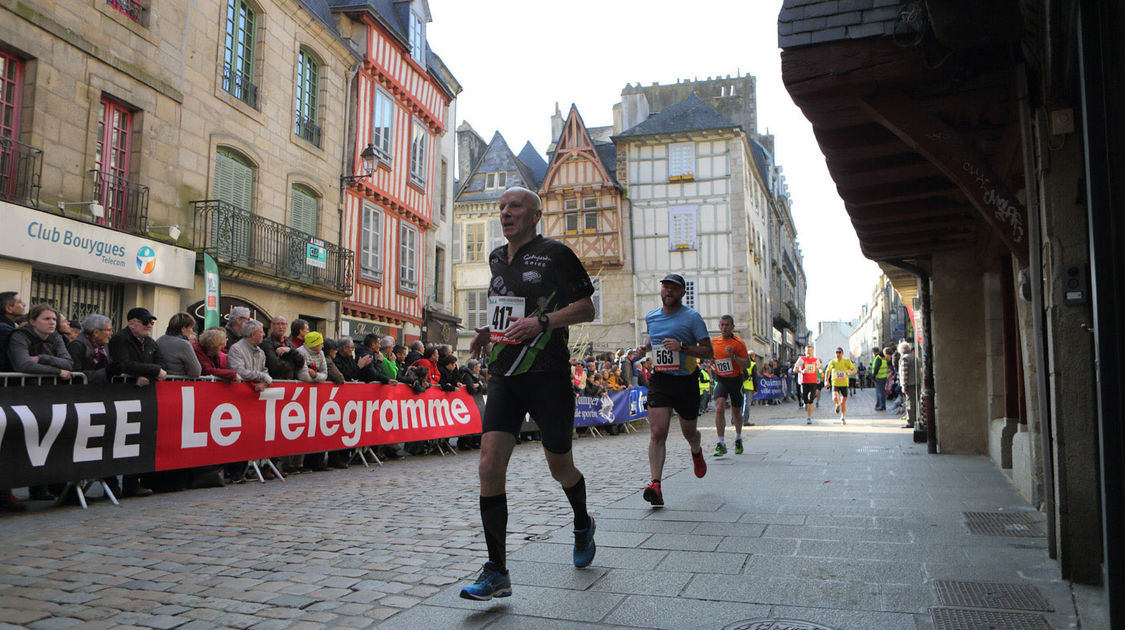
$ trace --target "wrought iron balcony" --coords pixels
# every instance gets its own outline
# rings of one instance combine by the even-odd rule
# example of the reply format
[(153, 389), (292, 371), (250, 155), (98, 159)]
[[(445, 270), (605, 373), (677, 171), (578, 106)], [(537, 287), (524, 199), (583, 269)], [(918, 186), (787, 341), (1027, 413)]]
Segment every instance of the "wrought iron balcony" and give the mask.
[(352, 293), (353, 252), (277, 222), (263, 218), (219, 200), (192, 201), (194, 212), (194, 249), (211, 254), (217, 262), (243, 267), (281, 279), (286, 279), (321, 286), (346, 294)]
[(321, 130), (319, 126), (315, 124), (315, 120), (298, 115), (296, 121), (296, 127), (295, 131), (298, 136), (318, 147), (320, 146), (321, 138)]
[(40, 182), (42, 167), (42, 150), (22, 143), (13, 139), (0, 137), (0, 199), (29, 207), (37, 207), (39, 202)]
[(107, 172), (92, 170), (94, 198), (104, 207), (104, 216), (94, 219), (98, 224), (118, 230), (138, 234), (146, 234), (149, 191), (148, 187), (133, 183), (126, 179)]
[(111, 7), (117, 10), (135, 22), (141, 22), (145, 9), (144, 5), (136, 0), (106, 0), (106, 3)]
[(254, 108), (257, 109), (257, 86), (251, 81), (252, 77), (224, 64), (222, 80), (222, 88), (230, 94)]

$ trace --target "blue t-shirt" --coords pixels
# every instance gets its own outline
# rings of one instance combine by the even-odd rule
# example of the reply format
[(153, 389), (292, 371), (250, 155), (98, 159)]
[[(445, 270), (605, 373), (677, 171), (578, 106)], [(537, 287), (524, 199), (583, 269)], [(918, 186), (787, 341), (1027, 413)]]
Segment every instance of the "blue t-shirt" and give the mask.
[[(674, 313), (665, 313), (661, 307), (646, 314), (646, 322), (652, 348), (655, 373), (674, 375), (689, 375), (696, 369), (697, 359), (682, 352), (672, 352), (664, 349), (662, 343), (665, 338), (675, 339), (686, 345), (695, 345), (702, 339), (710, 340), (709, 333), (702, 317), (698, 312), (688, 306), (682, 306)], [(672, 369), (677, 362), (678, 368)]]

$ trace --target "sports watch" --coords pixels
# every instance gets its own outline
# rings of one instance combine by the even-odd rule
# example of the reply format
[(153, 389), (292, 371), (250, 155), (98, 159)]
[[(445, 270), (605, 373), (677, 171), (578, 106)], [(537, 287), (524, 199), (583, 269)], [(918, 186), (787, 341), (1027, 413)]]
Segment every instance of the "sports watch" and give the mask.
[(546, 332), (548, 329), (550, 323), (547, 314), (543, 313), (538, 315), (538, 323), (540, 324), (542, 332)]

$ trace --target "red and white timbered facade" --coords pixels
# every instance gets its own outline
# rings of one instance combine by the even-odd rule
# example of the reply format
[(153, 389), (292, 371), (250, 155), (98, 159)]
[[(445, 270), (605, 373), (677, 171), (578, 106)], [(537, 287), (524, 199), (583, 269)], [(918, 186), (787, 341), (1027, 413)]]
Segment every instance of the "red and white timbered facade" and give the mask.
[(370, 144), (376, 151), (378, 165), (369, 176), (350, 179), (344, 203), (344, 241), (355, 253), (355, 286), (352, 295), (342, 303), (344, 316), (370, 321), (387, 331), (402, 329), (407, 340), (416, 336), (423, 320), (428, 262), (423, 255), (427, 229), (432, 225), (433, 196), (440, 190), (437, 180), (441, 133), (452, 98), (428, 71), (413, 59), (407, 46), (368, 13), (359, 18), (368, 30), (366, 54), (359, 68), (355, 83), (356, 120), (353, 147), (354, 176), (364, 176), (361, 154)]

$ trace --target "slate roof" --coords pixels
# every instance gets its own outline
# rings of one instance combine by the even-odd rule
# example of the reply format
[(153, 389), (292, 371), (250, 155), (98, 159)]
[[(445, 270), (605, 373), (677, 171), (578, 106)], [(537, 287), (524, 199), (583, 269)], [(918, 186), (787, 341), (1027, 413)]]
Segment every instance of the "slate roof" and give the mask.
[[(498, 200), (504, 189), (485, 189), (485, 173), (504, 171), (508, 173), (505, 187), (520, 186), (533, 190), (538, 190), (541, 179), (537, 179), (530, 167), (513, 153), (501, 133), (497, 131), (470, 174), (465, 179), (455, 198), (455, 202), (484, 202)], [(531, 143), (527, 143), (520, 155), (524, 155)], [(530, 150), (534, 152), (533, 146)]]
[(761, 143), (755, 139), (751, 141), (751, 150), (754, 161), (760, 174), (767, 186), (770, 186), (770, 178), (769, 174), (772, 158), (768, 152)]
[[(324, 5), (323, 9), (317, 8), (313, 13), (320, 18), (322, 11), (332, 23), (331, 14), (362, 11), (372, 14), (396, 39), (409, 48), (409, 22), (410, 2), (402, 0), (299, 0), (303, 3), (311, 6)], [(448, 72), (429, 45), (427, 40), (425, 57), (427, 61), (427, 69), (431, 77), (452, 97), (460, 91), (459, 85), (455, 88), (446, 81), (442, 71)], [(334, 26), (331, 31), (336, 32)]]
[(617, 150), (616, 145), (606, 142), (603, 142), (593, 145), (614, 186), (620, 189), (620, 185), (616, 178), (616, 158)]
[(520, 152), (517, 157), (528, 168), (536, 183), (536, 188), (542, 182), (548, 168), (548, 164), (535, 149), (529, 140)]
[(842, 40), (892, 35), (900, 13), (902, 0), (784, 0), (778, 19), (778, 46), (783, 49)]
[(635, 137), (717, 129), (731, 129), (739, 127), (718, 113), (711, 107), (698, 98), (694, 91), (686, 98), (645, 121), (615, 136), (619, 138)]

